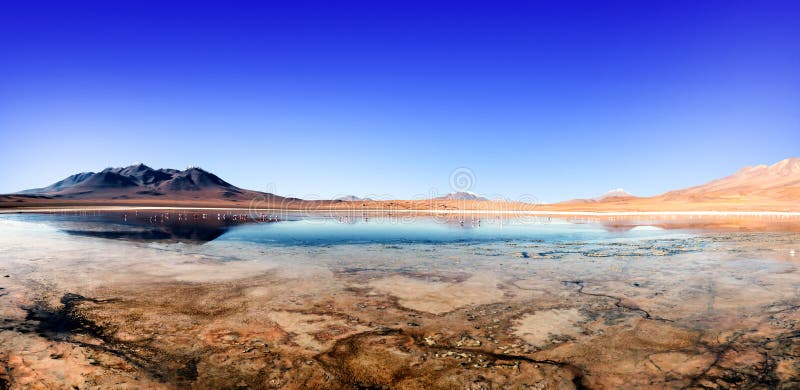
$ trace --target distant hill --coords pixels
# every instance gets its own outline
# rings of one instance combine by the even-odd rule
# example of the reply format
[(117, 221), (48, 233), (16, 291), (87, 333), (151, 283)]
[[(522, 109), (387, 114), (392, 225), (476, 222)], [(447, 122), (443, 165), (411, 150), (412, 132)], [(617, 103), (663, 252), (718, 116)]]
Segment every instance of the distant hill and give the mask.
[(472, 192), (466, 191), (461, 192), (455, 192), (439, 197), (433, 199), (440, 200), (463, 200), (484, 201), (488, 201), (488, 199), (480, 196)]
[(621, 188), (616, 188), (618, 189), (613, 189), (609, 191), (598, 197), (593, 198), (593, 200), (600, 201), (615, 198), (633, 198), (637, 197)]
[(341, 201), (371, 201), (372, 199), (367, 197), (363, 198), (353, 195), (344, 195), (346, 196), (341, 196), (334, 199), (334, 200)]
[(574, 199), (559, 203), (560, 204), (584, 204), (601, 202), (618, 201), (622, 201), (637, 198), (637, 197), (621, 188), (616, 188), (618, 189), (613, 189), (599, 196), (593, 198), (587, 199)]

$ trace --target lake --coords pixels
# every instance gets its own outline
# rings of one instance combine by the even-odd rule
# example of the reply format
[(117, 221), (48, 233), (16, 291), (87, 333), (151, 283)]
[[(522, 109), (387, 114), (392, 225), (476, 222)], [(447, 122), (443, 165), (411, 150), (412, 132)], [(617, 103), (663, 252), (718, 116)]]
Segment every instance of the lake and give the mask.
[(790, 387), (798, 384), (800, 282), (798, 218), (764, 217), (606, 217), (451, 214), (418, 215), (383, 213), (342, 214), (267, 212), (241, 214), (220, 210), (131, 210), (125, 211), (0, 214), (0, 384), (24, 387), (281, 388), (471, 388), (523, 387), (592, 388), (647, 387)]

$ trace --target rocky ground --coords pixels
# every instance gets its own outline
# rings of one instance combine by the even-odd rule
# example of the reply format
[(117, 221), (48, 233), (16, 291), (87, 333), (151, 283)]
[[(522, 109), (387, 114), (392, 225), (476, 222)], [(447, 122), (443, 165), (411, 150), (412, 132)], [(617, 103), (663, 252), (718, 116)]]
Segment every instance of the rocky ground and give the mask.
[[(201, 252), (86, 238), (71, 246), (44, 251), (65, 238), (47, 233), (30, 242), (31, 231), (5, 231), (0, 270), (0, 389), (107, 388), (308, 388), (331, 389), (390, 388), (404, 389), (459, 388), (800, 388), (800, 308), (798, 268), (788, 249), (798, 241), (796, 235), (727, 234), (670, 242), (619, 243), (599, 248), (575, 243), (576, 253), (533, 244), (521, 247), (507, 244), (473, 247), (400, 249), (391, 260), (371, 261), (387, 248), (363, 248), (344, 254), (333, 248), (307, 250), (303, 256), (316, 256), (313, 264), (225, 262)], [(407, 264), (423, 256), (436, 262), (417, 269)]]

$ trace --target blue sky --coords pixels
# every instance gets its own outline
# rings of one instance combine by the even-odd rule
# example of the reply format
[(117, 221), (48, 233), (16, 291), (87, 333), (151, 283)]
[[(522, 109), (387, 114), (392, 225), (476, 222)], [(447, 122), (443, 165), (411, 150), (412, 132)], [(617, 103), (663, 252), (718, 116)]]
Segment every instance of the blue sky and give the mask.
[(9, 2), (0, 9), (0, 193), (47, 185), (72, 173), (142, 162), (154, 167), (202, 166), (241, 187), (309, 198), (351, 194), (409, 198), (432, 191), (448, 192), (450, 172), (466, 166), (475, 174), (474, 192), (514, 198), (529, 194), (545, 201), (594, 196), (617, 186), (639, 195), (650, 195), (719, 178), (746, 165), (771, 163), (800, 153), (800, 5), (796, 2), (749, 1), (459, 2), (185, 2), (165, 6), (157, 2)]

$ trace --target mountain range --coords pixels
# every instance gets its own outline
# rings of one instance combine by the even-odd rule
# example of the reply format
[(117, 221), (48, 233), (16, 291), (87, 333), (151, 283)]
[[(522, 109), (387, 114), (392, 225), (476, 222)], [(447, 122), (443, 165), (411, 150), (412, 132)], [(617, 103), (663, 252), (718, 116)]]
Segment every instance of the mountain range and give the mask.
[(788, 158), (771, 165), (760, 165), (743, 168), (728, 176), (700, 185), (668, 192), (650, 197), (622, 196), (605, 196), (588, 200), (574, 200), (546, 206), (541, 209), (557, 209), (567, 211), (636, 211), (741, 210), (800, 211), (800, 158)]
[[(258, 203), (259, 207), (308, 206), (337, 208), (352, 207), (353, 202), (366, 209), (394, 208), (417, 209), (445, 209), (472, 208), (488, 209), (493, 202), (472, 192), (456, 192), (432, 199), (379, 201), (349, 196), (329, 201), (307, 201), (239, 188), (209, 172), (197, 167), (190, 167), (184, 170), (168, 169), (154, 169), (143, 164), (136, 164), (126, 167), (105, 169), (99, 172), (87, 172), (75, 174), (46, 187), (27, 190), (14, 194), (0, 196), (0, 207), (92, 205), (131, 205), (248, 207)], [(671, 191), (653, 197), (637, 197), (619, 188), (592, 199), (579, 199), (553, 204), (536, 206), (537, 211), (670, 211), (693, 210), (753, 210), (800, 211), (800, 158), (789, 158), (773, 164), (745, 167), (729, 176), (697, 186)], [(521, 209), (528, 209), (532, 205), (520, 203)]]
[(140, 163), (120, 168), (107, 168), (99, 172), (86, 172), (72, 175), (47, 187), (32, 189), (19, 192), (18, 195), (33, 195), (57, 199), (94, 200), (155, 199), (159, 198), (183, 200), (188, 199), (223, 199), (231, 201), (241, 201), (250, 200), (258, 196), (266, 196), (275, 197), (275, 195), (238, 188), (215, 175), (198, 167), (190, 167), (184, 170), (168, 169), (155, 169)]
[(705, 184), (684, 189), (668, 192), (662, 195), (665, 200), (674, 199), (692, 199), (699, 200), (711, 198), (725, 199), (732, 198), (740, 200), (764, 198), (780, 200), (789, 200), (800, 201), (800, 158), (789, 158), (771, 165), (761, 165), (746, 167), (727, 177), (709, 182)]

